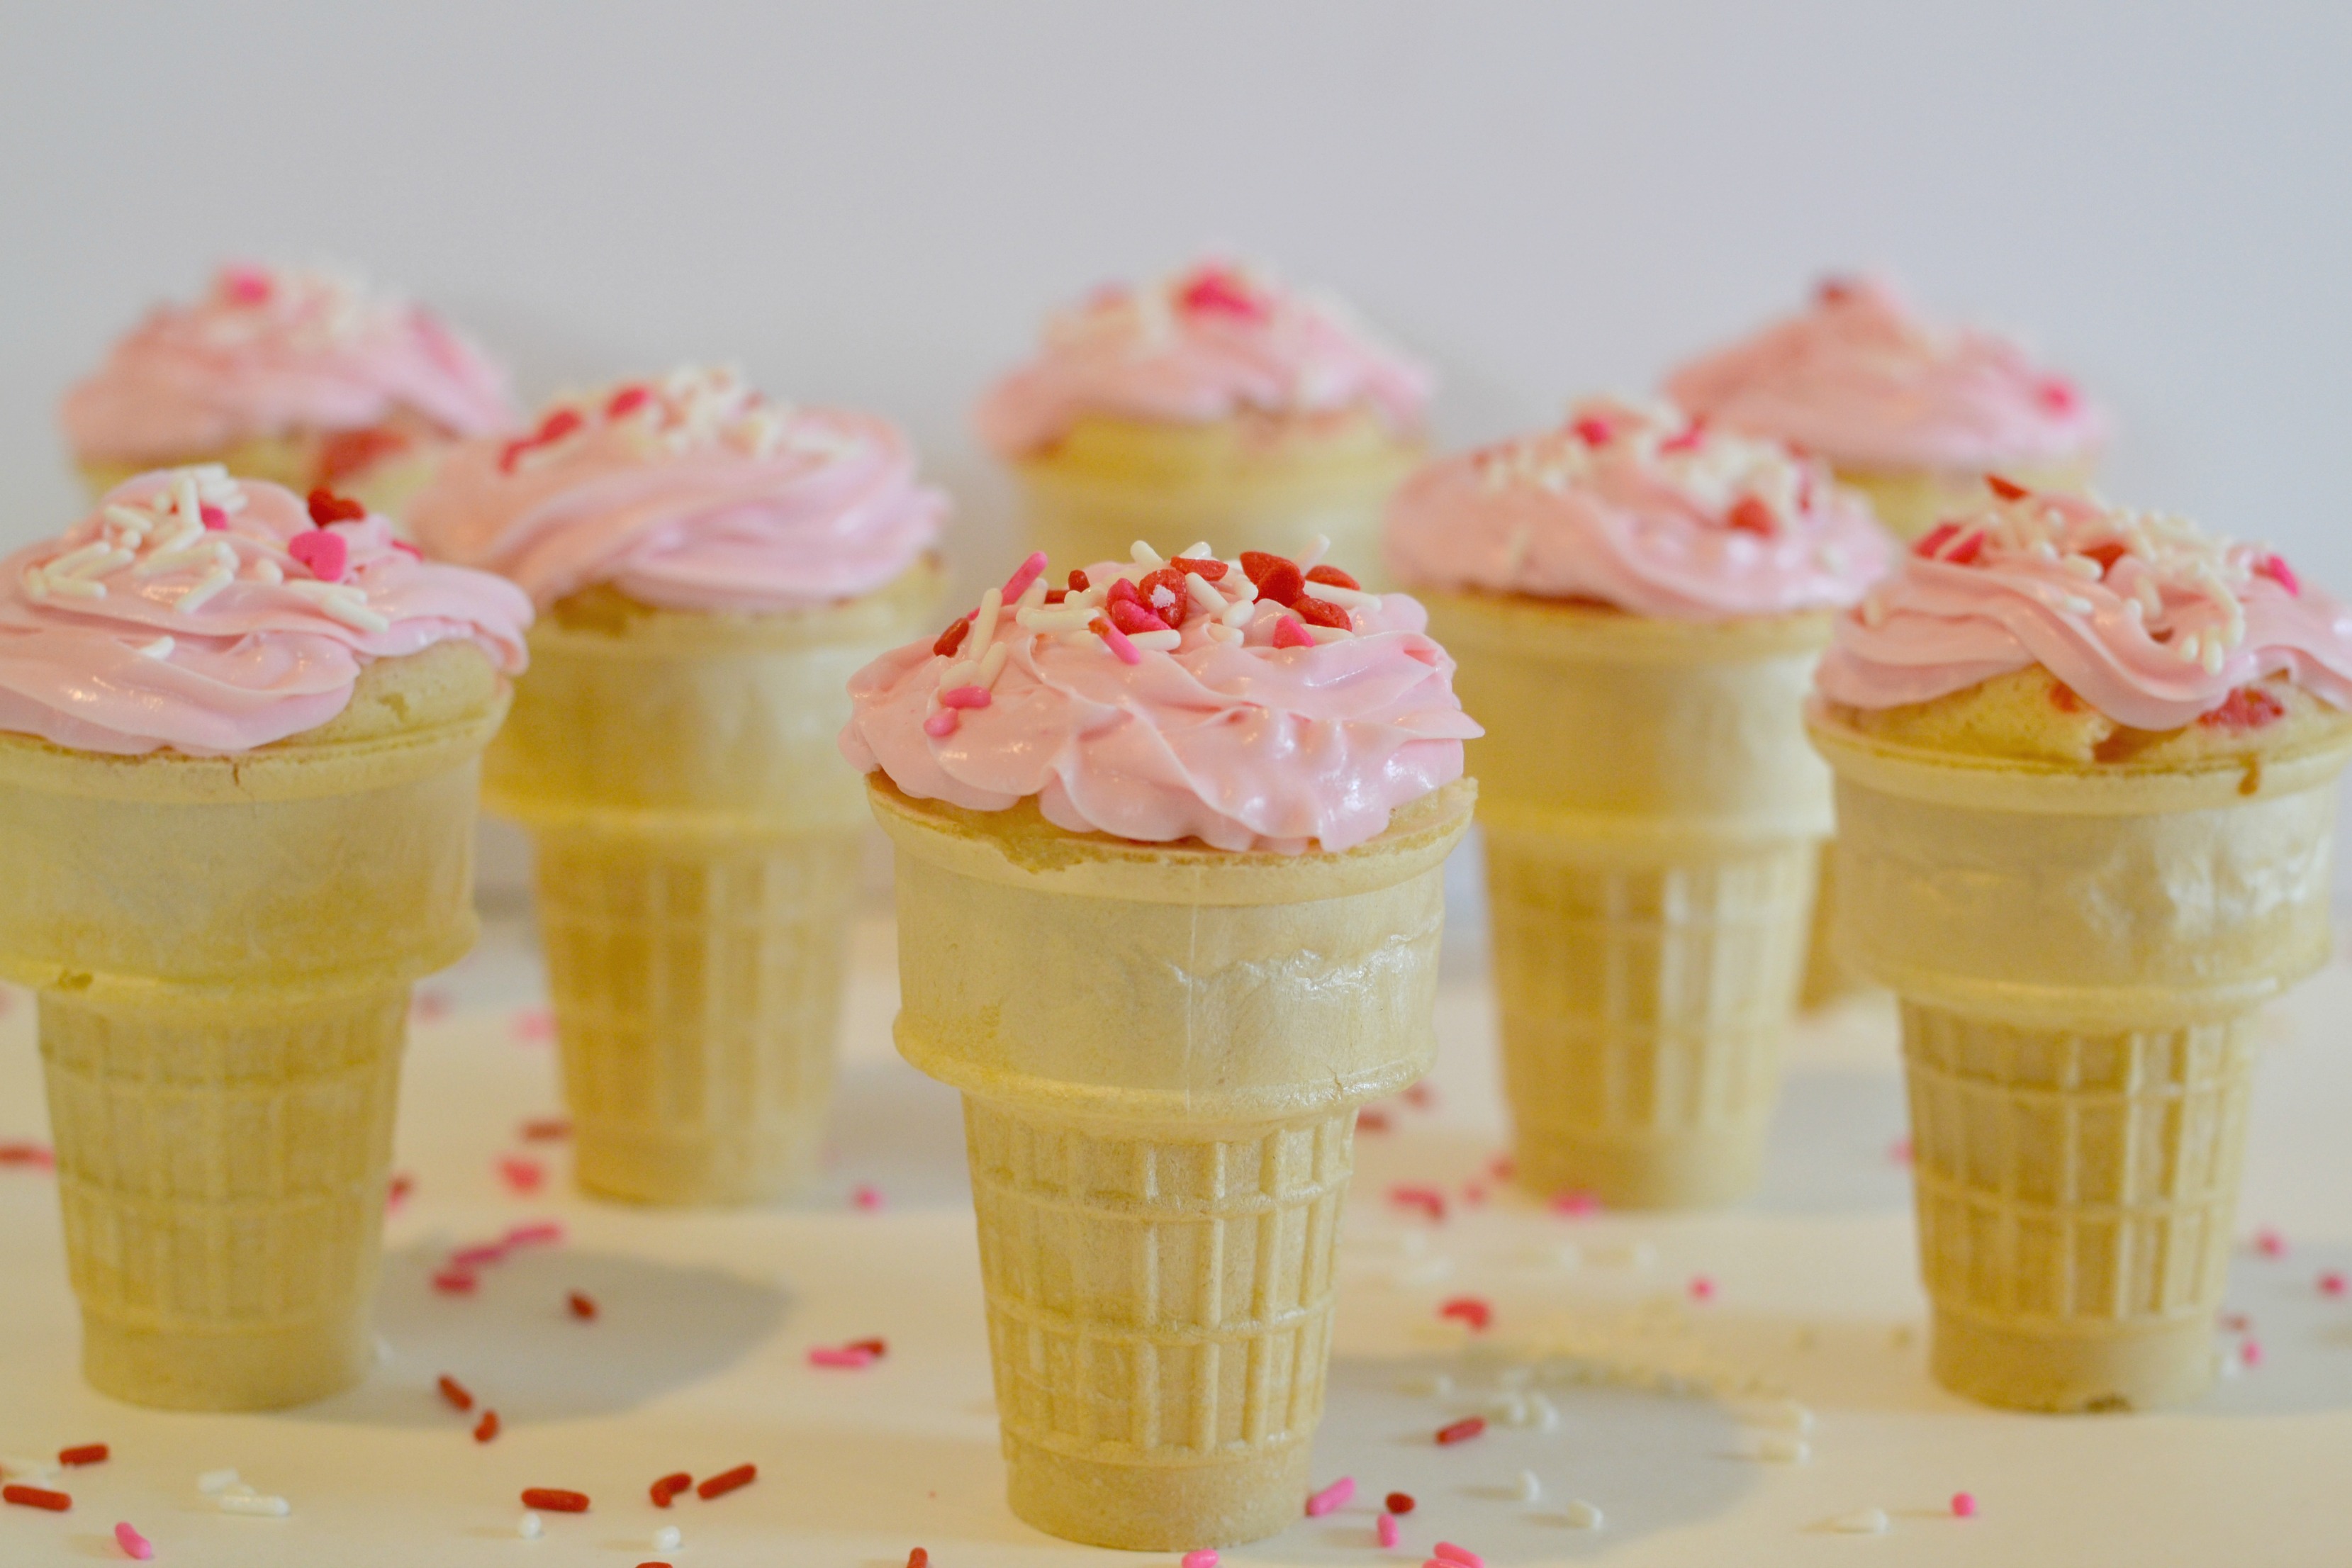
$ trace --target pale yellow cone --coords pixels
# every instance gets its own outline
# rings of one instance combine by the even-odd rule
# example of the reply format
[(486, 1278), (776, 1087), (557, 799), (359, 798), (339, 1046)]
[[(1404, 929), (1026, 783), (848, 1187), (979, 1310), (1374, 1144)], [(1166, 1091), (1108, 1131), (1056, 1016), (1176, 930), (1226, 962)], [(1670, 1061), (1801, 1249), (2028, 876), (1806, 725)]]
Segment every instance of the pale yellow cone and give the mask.
[(1331, 542), (1324, 559), (1375, 587), (1381, 583), (1380, 532), (1389, 498), (1424, 456), (1420, 443), (1401, 438), (1368, 410), (1347, 414), (1286, 417), (1246, 415), (1202, 425), (1156, 424), (1094, 417), (1082, 421), (1048, 453), (1015, 464), (1033, 548), (1045, 550), (1059, 568), (1127, 558), (1139, 539), (1170, 552), (1203, 539), (1225, 559), (1252, 549), (1297, 557), (1318, 533)]
[(2333, 726), (2299, 749), (2194, 769), (2010, 763), (1885, 746), (1817, 717), (1813, 738), (1838, 773), (1841, 946), (1859, 969), (1902, 997), (1923, 1272), (1934, 1308), (1933, 1372), (1951, 1389), (1991, 1405), (2058, 1411), (2144, 1408), (2194, 1398), (2213, 1376), (2212, 1323), (2226, 1274), (2251, 1074), (2252, 1011), (2326, 961), (2335, 782), (2352, 749), (2352, 726)]
[(874, 595), (819, 610), (757, 616), (658, 612), (600, 589), (557, 605), (530, 633), (532, 664), (486, 769), (488, 804), (530, 827), (538, 845), (537, 893), (581, 1185), (605, 1195), (654, 1204), (735, 1204), (779, 1197), (803, 1185), (817, 1166), (832, 1093), (841, 984), (865, 814), (861, 782), (836, 750), (850, 675), (878, 654), (916, 636), (937, 595), (938, 571), (925, 564)]
[(83, 1314), (85, 1374), (100, 1391), (142, 1405), (203, 1410), (269, 1409), (322, 1397), (359, 1382), (373, 1359), (368, 1328), (409, 984), (463, 954), (476, 931), (469, 889), (478, 758), (506, 704), (486, 659), (468, 644), (443, 647), (370, 667), (344, 719), (299, 740), (233, 758), (110, 757), (0, 736), (0, 973), (36, 989), (70, 1273)]
[(1473, 789), (1465, 782), (1403, 810), (1381, 837), (1342, 854), (1296, 857), (1132, 843), (1051, 827), (1030, 803), (1003, 813), (971, 813), (902, 796), (877, 774), (869, 784), (875, 813), (896, 844), (902, 1003), (895, 1038), (911, 1064), (962, 1090), (998, 1403), (1013, 1510), (1039, 1530), (1094, 1545), (1166, 1552), (1238, 1543), (1275, 1533), (1301, 1516), (1329, 1358), (1336, 1242), (1358, 1106), (1412, 1083), (1431, 1066), (1444, 856), (1468, 824)]
[(1469, 743), (1486, 846), (1494, 964), (1517, 1180), (1537, 1193), (1588, 1192), (1612, 1206), (1691, 1206), (1731, 1202), (1753, 1188), (1779, 1085), (1780, 1051), (1802, 971), (1819, 842), (1830, 828), (1828, 774), (1804, 743), (1801, 701), (1829, 626), (1823, 615), (1693, 626), (1518, 597), (1429, 594), (1432, 632), (1459, 661), (1455, 689), (1487, 734)]
[[(77, 464), (87, 492), (94, 501), (133, 477), (158, 468), (217, 463), (236, 478), (280, 484), (300, 495), (321, 484), (322, 457), (328, 437), (320, 432), (304, 431), (247, 437), (223, 450), (163, 460), (137, 462), (84, 459)], [(456, 441), (411, 418), (405, 422), (413, 445), (406, 451), (379, 460), (331, 483), (337, 493), (360, 501), (371, 510), (398, 521), (408, 501), (427, 484)]]

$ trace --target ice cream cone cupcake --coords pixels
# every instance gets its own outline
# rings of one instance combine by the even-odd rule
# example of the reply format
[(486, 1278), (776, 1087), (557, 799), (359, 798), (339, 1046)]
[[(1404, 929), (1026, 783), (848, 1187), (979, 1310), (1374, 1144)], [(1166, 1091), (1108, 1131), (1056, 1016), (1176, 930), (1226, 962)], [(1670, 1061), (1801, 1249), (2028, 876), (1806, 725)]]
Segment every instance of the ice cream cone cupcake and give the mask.
[(814, 1172), (831, 1100), (842, 969), (866, 815), (860, 781), (835, 748), (850, 673), (915, 630), (936, 600), (941, 496), (916, 482), (912, 455), (895, 428), (870, 416), (774, 405), (726, 372), (691, 369), (555, 401), (528, 437), (462, 447), (413, 508), (413, 522), (428, 552), (509, 575), (543, 608), (510, 722), (485, 764), (488, 803), (533, 833), (539, 910), (582, 1185), (607, 1196), (659, 1204), (740, 1204), (788, 1194)]
[(2213, 1375), (2212, 1322), (2225, 1280), (2254, 1050), (2252, 1012), (2325, 961), (2336, 780), (2352, 749), (2352, 618), (2272, 554), (2201, 534), (2180, 521), (2004, 485), (1975, 511), (1938, 527), (1839, 627), (1819, 675), (1811, 734), (1837, 773), (1843, 952), (1901, 999), (1923, 1272), (1934, 1310), (1933, 1372), (1949, 1388), (1992, 1405), (2061, 1411), (2141, 1408), (2193, 1398)]
[(83, 1311), (85, 1374), (100, 1391), (142, 1405), (209, 1410), (272, 1408), (319, 1398), (358, 1382), (373, 1357), (368, 1329), (409, 985), (471, 944), (471, 855), (478, 756), (507, 707), (507, 677), (521, 668), (528, 601), (496, 577), (421, 563), (357, 503), (290, 492), (204, 468), (142, 475), (110, 493), (95, 515), (0, 563), (0, 974), (35, 989), (72, 1280)]
[(1320, 535), (1335, 558), (1366, 570), (1376, 561), (1379, 522), (1389, 494), (1420, 459), (1428, 374), (1376, 337), (1336, 298), (1290, 289), (1264, 270), (1212, 259), (1138, 287), (1110, 286), (1050, 322), (1038, 357), (1000, 381), (977, 410), (980, 434), (1018, 476), (1032, 543), (1057, 561), (1125, 560), (1134, 540), (1201, 535), (1227, 553), (1249, 545), (1296, 557)]
[(1256, 1540), (1300, 1517), (1329, 1355), (1337, 1235), (1358, 1107), (1412, 1082), (1431, 1066), (1443, 858), (1470, 817), (1461, 740), (1474, 732), (1447, 684), (1452, 666), (1409, 598), (1357, 592), (1345, 573), (1265, 554), (1159, 558), (1139, 545), (1132, 561), (1090, 565), (1051, 589), (1039, 553), (939, 638), (886, 654), (853, 681), (854, 716), (841, 739), (897, 848), (902, 1007), (895, 1037), (909, 1062), (962, 1091), (1011, 1506), (1035, 1527), (1079, 1542), (1177, 1552)]
[(454, 441), (504, 431), (515, 421), (503, 373), (475, 346), (419, 306), (373, 291), (339, 273), (239, 265), (224, 268), (197, 303), (159, 307), (66, 397), (61, 416), (73, 457), (94, 497), (143, 470), (173, 464), (216, 462), (236, 476), (270, 480), (302, 493), (320, 487), (358, 499), (373, 510), (396, 516)]
[[(1917, 539), (1951, 512), (1973, 510), (1982, 499), (1982, 476), (1995, 472), (2043, 489), (2078, 489), (2089, 482), (2105, 432), (2105, 419), (2067, 376), (2041, 366), (2013, 341), (1980, 329), (1943, 327), (1923, 320), (1888, 282), (1864, 278), (1826, 279), (1809, 310), (1683, 367), (1667, 378), (1667, 393), (1693, 414), (1741, 431), (1779, 440), (1830, 462), (1840, 482), (1865, 496), (1881, 522), (1903, 541)], [(1823, 1005), (1859, 988), (1836, 958), (1827, 935), (1835, 902), (1833, 863), (1825, 857), (1803, 997), (1807, 1005)]]
[(1663, 407), (1605, 398), (1580, 405), (1563, 427), (1434, 463), (1399, 492), (1386, 542), (1392, 574), (1427, 596), (1433, 630), (1460, 658), (1460, 694), (1486, 733), (1470, 751), (1481, 787), (1496, 989), (1518, 1180), (1538, 1193), (1587, 1192), (1613, 1205), (1687, 1206), (1734, 1201), (1756, 1183), (1801, 969), (1819, 843), (1831, 830), (1829, 779), (1806, 747), (1800, 710), (1833, 608), (1854, 599), (1885, 563), (1886, 543), (1861, 504), (1775, 443), (1733, 436)]

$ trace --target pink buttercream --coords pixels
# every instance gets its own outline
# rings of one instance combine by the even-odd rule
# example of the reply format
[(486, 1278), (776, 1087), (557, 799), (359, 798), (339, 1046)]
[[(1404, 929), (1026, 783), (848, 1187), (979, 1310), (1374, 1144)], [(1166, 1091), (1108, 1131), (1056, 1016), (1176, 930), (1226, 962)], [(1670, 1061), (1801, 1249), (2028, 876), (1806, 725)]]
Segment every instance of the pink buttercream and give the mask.
[(0, 563), (0, 729), (84, 751), (133, 755), (165, 749), (200, 756), (240, 752), (319, 727), (344, 710), (362, 666), (458, 638), (475, 641), (507, 675), (522, 669), (530, 605), (514, 586), (490, 574), (421, 562), (375, 515), (316, 528), (302, 500), (271, 483), (235, 480), (211, 466), (141, 475), (112, 490), (96, 510), (59, 537), (25, 548)]
[(2352, 618), (2333, 597), (2303, 584), (2274, 554), (2200, 532), (2181, 520), (2110, 508), (2092, 499), (2026, 493), (1938, 526), (1837, 627), (1835, 642), (1817, 670), (1818, 689), (1832, 701), (1867, 710), (1929, 700), (2037, 664), (2118, 724), (2154, 731), (2178, 728), (2221, 706), (2238, 687), (2282, 672), (2334, 706), (2352, 709)]
[[(1042, 579), (1024, 603), (997, 615), (993, 590), (965, 644), (945, 657), (921, 642), (887, 653), (851, 679), (854, 715), (840, 738), (843, 753), (862, 771), (882, 770), (906, 794), (991, 812), (1034, 796), (1045, 819), (1070, 831), (1098, 831), (1149, 843), (1196, 838), (1225, 850), (1341, 851), (1379, 835), (1394, 811), (1462, 776), (1465, 739), (1483, 732), (1462, 710), (1450, 685), (1454, 662), (1426, 633), (1423, 608), (1405, 595), (1346, 595), (1348, 627), (1307, 626), (1295, 611), (1250, 595), (1239, 563), (1229, 563), (1218, 584), (1192, 590), (1225, 606), (1217, 612), (1150, 590), (1162, 615), (1182, 620), (1181, 629), (1098, 633), (1103, 592), (1117, 579), (1137, 580), (1155, 563), (1107, 563), (1087, 569), (1087, 594), (1045, 605)], [(1154, 618), (1131, 604), (1111, 606), (1130, 626), (1146, 627)]]
[(99, 462), (161, 462), (222, 450), (247, 438), (300, 432), (335, 432), (374, 428), (400, 411), (414, 411), (453, 437), (478, 436), (509, 427), (513, 418), (505, 375), (478, 349), (414, 303), (368, 293), (335, 274), (244, 267), (224, 268), (207, 295), (194, 305), (163, 305), (113, 348), (103, 365), (68, 394), (61, 415), (76, 457)]
[(1862, 279), (1823, 284), (1811, 310), (1678, 370), (1667, 380), (1666, 390), (1684, 407), (1722, 424), (1790, 443), (1849, 470), (1966, 472), (2082, 458), (2104, 437), (2104, 419), (2068, 379), (2036, 364), (2016, 342), (1987, 331), (1929, 326), (1885, 281)]
[(1290, 290), (1263, 272), (1214, 259), (1139, 287), (1113, 286), (1049, 321), (1040, 356), (997, 383), (975, 414), (981, 436), (1001, 456), (1015, 459), (1046, 450), (1090, 414), (1159, 423), (1205, 424), (1249, 408), (1277, 414), (1314, 414), (1369, 406), (1400, 434), (1417, 434), (1431, 384), (1427, 371), (1381, 342), (1335, 298)]
[(1836, 607), (1853, 603), (1886, 566), (1890, 543), (1861, 503), (1832, 484), (1824, 469), (1769, 441), (1731, 436), (1666, 409), (1623, 400), (1598, 399), (1580, 403), (1561, 427), (1438, 461), (1408, 480), (1391, 504), (1384, 543), (1390, 571), (1409, 584), (1604, 602), (1640, 616), (1707, 622)]
[(912, 450), (889, 423), (864, 414), (775, 405), (724, 371), (684, 369), (656, 382), (627, 383), (550, 405), (532, 435), (512, 442), (476, 442), (454, 453), (409, 510), (409, 526), (435, 555), (499, 572), (521, 584), (541, 607), (592, 584), (609, 583), (639, 602), (673, 609), (761, 613), (812, 607), (879, 590), (936, 544), (946, 503), (940, 492), (916, 483)]

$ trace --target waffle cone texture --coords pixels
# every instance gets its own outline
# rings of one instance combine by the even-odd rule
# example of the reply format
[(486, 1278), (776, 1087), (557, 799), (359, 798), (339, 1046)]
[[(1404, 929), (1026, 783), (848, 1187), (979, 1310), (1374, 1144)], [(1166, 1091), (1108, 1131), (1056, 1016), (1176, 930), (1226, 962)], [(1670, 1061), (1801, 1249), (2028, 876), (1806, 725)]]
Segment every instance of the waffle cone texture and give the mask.
[(1781, 1049), (1804, 967), (1819, 842), (1830, 830), (1829, 776), (1803, 742), (1801, 700), (1828, 627), (1821, 616), (1692, 626), (1517, 597), (1429, 595), (1432, 631), (1457, 658), (1456, 691), (1487, 733), (1467, 744), (1480, 786), (1496, 993), (1518, 1181), (1538, 1193), (1588, 1192), (1613, 1207), (1685, 1207), (1731, 1203), (1755, 1185), (1780, 1082)]
[(408, 993), (415, 978), (452, 963), (472, 943), (471, 862), (478, 757), (506, 706), (504, 692), (442, 721), (353, 740), (296, 741), (234, 758), (111, 757), (0, 736), (0, 973), (36, 990), (69, 1268), (83, 1318), (85, 1375), (100, 1391), (139, 1405), (196, 1410), (266, 1409), (303, 1403), (356, 1384), (373, 1360), (370, 1322)]
[(908, 640), (936, 595), (937, 572), (923, 565), (877, 595), (822, 609), (757, 616), (653, 611), (604, 589), (561, 605), (530, 631), (531, 668), (519, 686), (513, 716), (486, 763), (490, 807), (526, 825), (536, 841), (538, 904), (581, 1185), (604, 1195), (655, 1205), (722, 1205), (770, 1200), (803, 1186), (817, 1167), (833, 1090), (842, 975), (866, 816), (860, 782), (835, 749), (849, 675), (884, 649)]
[(2213, 1376), (2212, 1321), (2226, 1280), (2252, 1068), (2252, 1014), (2326, 960), (2335, 782), (2352, 749), (2352, 722), (2298, 750), (2196, 769), (2073, 768), (1951, 756), (1878, 744), (1818, 718), (1813, 737), (1838, 773), (1840, 943), (1855, 966), (1901, 997), (1922, 1271), (1934, 1309), (1933, 1373), (1950, 1389), (1989, 1404), (2046, 1411), (2135, 1409), (2177, 1404), (2201, 1394)]
[(1431, 1066), (1444, 858), (1469, 823), (1473, 787), (1460, 783), (1402, 811), (1382, 837), (1342, 854), (1291, 856), (1139, 844), (1053, 828), (1030, 804), (987, 815), (907, 798), (877, 774), (868, 784), (875, 813), (897, 847), (902, 1005), (895, 1037), (908, 1062), (962, 1091), (992, 1359), (1013, 1510), (1036, 1528), (1077, 1542), (1131, 1550), (1174, 1551), (1260, 1540), (1300, 1517), (1328, 1365), (1339, 1225), (1358, 1107), (1417, 1079)]

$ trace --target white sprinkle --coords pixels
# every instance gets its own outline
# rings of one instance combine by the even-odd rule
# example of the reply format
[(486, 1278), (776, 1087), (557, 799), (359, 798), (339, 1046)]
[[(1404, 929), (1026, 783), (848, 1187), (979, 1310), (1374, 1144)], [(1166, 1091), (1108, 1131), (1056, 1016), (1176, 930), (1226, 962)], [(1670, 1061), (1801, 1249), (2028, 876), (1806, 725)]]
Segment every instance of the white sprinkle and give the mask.
[(651, 1538), (651, 1545), (655, 1550), (666, 1552), (677, 1549), (682, 1542), (682, 1531), (675, 1525), (659, 1528)]
[(1443, 1373), (1433, 1373), (1409, 1376), (1399, 1384), (1400, 1392), (1409, 1395), (1423, 1397), (1444, 1397), (1451, 1394), (1454, 1387), (1454, 1381), (1450, 1375)]
[(177, 482), (174, 492), (177, 510), (184, 528), (191, 527), (202, 533), (204, 529), (199, 499), (194, 477), (184, 473)]
[(53, 1477), (59, 1472), (56, 1465), (45, 1460), (9, 1457), (0, 1458), (0, 1475), (37, 1481)]
[(999, 642), (990, 647), (981, 662), (975, 684), (986, 689), (992, 690), (1004, 666), (1009, 651), (1009, 644)]
[(103, 516), (128, 531), (142, 534), (152, 528), (155, 521), (152, 514), (118, 504), (110, 504), (103, 509)]
[(1195, 542), (1179, 553), (1189, 559), (1211, 558), (1211, 546), (1207, 541), (1201, 540)]
[(1257, 606), (1252, 599), (1243, 598), (1235, 601), (1223, 609), (1219, 617), (1225, 626), (1237, 627), (1246, 626), (1255, 618)]
[(2104, 575), (2104, 570), (2098, 562), (2087, 556), (2077, 554), (2069, 554), (2062, 558), (2060, 564), (2066, 572), (2089, 581), (2097, 581)]
[(2135, 597), (2124, 601), (2123, 605), (2126, 616), (2136, 624), (2143, 624), (2146, 612), (2142, 601)]
[(21, 584), (28, 597), (37, 602), (46, 599), (47, 595), (47, 584), (46, 575), (37, 565), (25, 569), (20, 577)]
[(1062, 605), (1020, 609), (1016, 615), (1016, 622), (1024, 631), (1045, 635), (1085, 629), (1094, 613), (1087, 607), (1069, 608)]
[(1535, 1429), (1541, 1432), (1557, 1432), (1560, 1423), (1560, 1415), (1557, 1406), (1541, 1393), (1531, 1393), (1528, 1397), (1530, 1409), (1533, 1415)]
[(975, 659), (982, 656), (992, 637), (1003, 608), (1002, 590), (992, 586), (983, 593), (967, 645), (970, 656)]
[(168, 658), (174, 647), (174, 639), (169, 636), (163, 636), (138, 647), (136, 651), (143, 657), (159, 660)]
[(134, 576), (145, 578), (182, 568), (218, 561), (209, 542), (200, 542), (184, 547), (168, 550), (157, 549), (140, 562), (134, 571)]
[(2223, 666), (2226, 655), (2220, 640), (2216, 638), (2209, 638), (2202, 646), (2200, 659), (2201, 666), (2209, 675), (2219, 675)]
[(1525, 1397), (1516, 1393), (1497, 1396), (1488, 1401), (1486, 1408), (1489, 1415), (1505, 1426), (1515, 1428), (1526, 1428), (1533, 1424), (1529, 1407)]
[(257, 1495), (255, 1489), (240, 1480), (224, 1489), (221, 1496), (250, 1499)]
[(1380, 595), (1329, 584), (1311, 581), (1306, 584), (1304, 592), (1311, 595), (1347, 608), (1377, 606), (1381, 601)]
[(1509, 1485), (1513, 1500), (1523, 1504), (1531, 1504), (1540, 1500), (1542, 1490), (1540, 1481), (1532, 1472), (1522, 1469)]
[(1563, 1514), (1564, 1521), (1571, 1528), (1592, 1530), (1602, 1529), (1604, 1521), (1602, 1511), (1595, 1505), (1581, 1499), (1568, 1503)]
[(1810, 1445), (1806, 1440), (1792, 1434), (1776, 1433), (1768, 1435), (1760, 1439), (1756, 1449), (1756, 1457), (1767, 1462), (1803, 1465), (1810, 1462), (1811, 1453)]
[(1873, 1508), (1862, 1510), (1838, 1516), (1829, 1521), (1829, 1528), (1834, 1531), (1843, 1533), (1868, 1534), (1885, 1533), (1888, 1528), (1888, 1516), (1883, 1510)]
[(1221, 644), (1239, 645), (1244, 642), (1244, 636), (1239, 629), (1213, 620), (1204, 624), (1203, 634), (1211, 640)]
[(206, 1496), (216, 1496), (239, 1484), (240, 1479), (239, 1473), (234, 1467), (204, 1472), (197, 1477), (196, 1485), (200, 1493)]
[(103, 584), (78, 578), (48, 578), (46, 584), (48, 592), (83, 598), (104, 598), (107, 591)]
[(104, 557), (113, 547), (101, 540), (91, 542), (51, 560), (45, 565), (45, 570), (56, 575), (70, 574), (84, 563)]
[(247, 580), (274, 586), (284, 580), (283, 571), (273, 558), (261, 555), (249, 563), (246, 571)]
[(131, 550), (101, 544), (97, 554), (91, 555), (78, 552), (81, 557), (64, 572), (60, 571), (60, 563), (53, 562), (45, 568), (53, 583), (62, 575), (89, 581), (104, 576), (131, 563), (136, 558)]
[(1331, 542), (1327, 535), (1318, 533), (1309, 542), (1307, 548), (1297, 559), (1296, 563), (1303, 573), (1319, 563), (1329, 550)]
[(2184, 662), (2200, 663), (2201, 653), (2200, 642), (2197, 634), (2190, 633), (2184, 636), (2173, 645), (2176, 655)]
[(1315, 644), (1321, 645), (1350, 638), (1355, 635), (1351, 629), (1305, 623), (1305, 630)]
[(174, 607), (181, 613), (192, 614), (229, 584), (233, 580), (231, 573), (216, 567), (182, 595)]
[(525, 1511), (520, 1515), (516, 1527), (516, 1534), (522, 1539), (538, 1539), (543, 1534), (543, 1524), (540, 1515), (535, 1511)]
[(290, 1512), (290, 1506), (286, 1499), (277, 1496), (224, 1494), (217, 1500), (222, 1512), (236, 1515), (258, 1517), (287, 1517)]
[(1139, 540), (1131, 544), (1131, 560), (1138, 564), (1155, 568), (1164, 563), (1163, 559), (1145, 542)]
[(1181, 646), (1181, 637), (1180, 633), (1171, 629), (1127, 634), (1129, 642), (1139, 649), (1157, 651), (1173, 651)]
[[(363, 601), (340, 596), (322, 598), (319, 603), (323, 613), (341, 623), (364, 632), (378, 633), (387, 630), (391, 624), (387, 617), (367, 606)], [(1001, 653), (1002, 648), (992, 649), (992, 655)]]
[(2081, 595), (2062, 595), (2062, 606), (2069, 612), (2077, 615), (2087, 616), (2094, 613), (2095, 606), (2092, 601)]
[(1037, 576), (1032, 579), (1015, 603), (1015, 609), (1041, 607), (1050, 587), (1045, 575), (1042, 572)]
[(1221, 616), (1228, 607), (1225, 598), (1197, 572), (1187, 572), (1186, 585), (1190, 598), (1203, 612), (1212, 616)]

